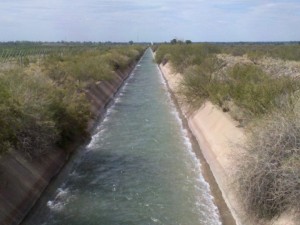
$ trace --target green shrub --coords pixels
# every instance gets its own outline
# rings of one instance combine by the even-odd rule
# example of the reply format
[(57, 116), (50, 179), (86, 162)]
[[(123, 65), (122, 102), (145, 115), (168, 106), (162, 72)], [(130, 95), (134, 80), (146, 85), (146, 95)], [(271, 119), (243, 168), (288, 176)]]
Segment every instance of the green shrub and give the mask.
[(247, 110), (251, 114), (254, 116), (258, 116), (263, 114), (268, 113), (275, 109), (281, 104), (278, 100), (284, 95), (289, 95), (296, 91), (299, 87), (299, 80), (293, 79), (286, 77), (281, 77), (273, 78), (265, 74), (261, 69), (254, 65), (247, 65), (237, 64), (230, 70), (228, 75), (229, 81), (228, 83), (229, 87), (229, 91), (228, 96), (240, 107)]
[(5, 121), (0, 128), (6, 129), (0, 131), (6, 150), (10, 150), (7, 147), (19, 150), (25, 153), (29, 156), (34, 156), (39, 155), (53, 147), (53, 143), (58, 140), (56, 125), (52, 118), (52, 114), (49, 110), (49, 104), (51, 101), (50, 97), (55, 89), (52, 82), (48, 79), (42, 76), (29, 76), (18, 70), (13, 70), (0, 77), (2, 85), (6, 87), (5, 94), (1, 96), (7, 98), (4, 102), (0, 102), (1, 114), (5, 112), (5, 114), (0, 117)]
[(79, 137), (84, 138), (87, 134), (86, 130), (89, 118), (91, 118), (90, 105), (84, 93), (80, 93), (74, 88), (65, 89), (63, 88), (58, 88), (52, 99), (49, 109), (53, 114), (53, 119), (58, 129), (60, 138), (57, 143), (63, 147), (75, 140), (73, 139)]
[(200, 106), (205, 100), (210, 100), (220, 105), (222, 104), (223, 95), (226, 96), (227, 84), (219, 77), (217, 78), (214, 73), (216, 71), (222, 67), (222, 62), (215, 57), (211, 57), (203, 60), (200, 64), (192, 66), (186, 69), (183, 77), (183, 81), (181, 85), (182, 92), (185, 96), (186, 100), (191, 106), (196, 108)]
[(48, 76), (60, 85), (71, 82), (81, 82), (87, 85), (89, 82), (93, 82), (101, 80), (105, 80), (110, 78), (113, 72), (109, 65), (103, 62), (100, 52), (97, 56), (92, 52), (85, 52), (78, 55), (63, 55), (65, 56), (57, 55), (53, 55), (49, 57), (45, 60), (44, 65), (45, 71)]
[(53, 54), (46, 58), (44, 62), (45, 73), (58, 84), (61, 85), (72, 83), (79, 83), (79, 87), (87, 87), (91, 83), (98, 81), (112, 79), (114, 72), (118, 70), (122, 71), (127, 68), (130, 64), (139, 58), (144, 48), (138, 47), (132, 47), (117, 47), (109, 49), (105, 51), (101, 51), (97, 49), (79, 52), (78, 54), (73, 55), (69, 53), (59, 54)]
[(110, 65), (114, 71), (120, 70), (124, 70), (130, 62), (130, 58), (128, 56), (121, 54), (120, 54), (116, 51), (111, 51), (102, 56), (102, 60), (108, 65)]
[(226, 102), (231, 101), (236, 105), (245, 111), (249, 118), (244, 118), (247, 119), (257, 117), (283, 106), (285, 103), (281, 100), (290, 101), (289, 97), (283, 98), (283, 96), (289, 96), (294, 92), (299, 89), (299, 80), (285, 77), (272, 78), (264, 73), (261, 69), (254, 65), (237, 64), (226, 74), (222, 76), (216, 72), (222, 67), (222, 62), (221, 62), (215, 58), (208, 58), (199, 65), (191, 67), (185, 71), (182, 86), (183, 93), (188, 102), (195, 107), (199, 107), (205, 100), (210, 100), (222, 107), (226, 105)]
[(0, 153), (7, 151), (12, 148), (11, 143), (15, 141), (16, 140), (16, 136), (15, 134), (18, 127), (18, 112), (17, 110), (18, 106), (14, 104), (14, 102), (8, 89), (2, 79), (2, 76), (0, 76)]
[(156, 60), (159, 64), (163, 62), (163, 61), (167, 59), (165, 58), (168, 54), (167, 60), (171, 61), (172, 67), (177, 71), (175, 72), (183, 73), (185, 69), (192, 65), (199, 64), (208, 57), (213, 54), (221, 52), (217, 46), (215, 46), (207, 44), (190, 44), (188, 45), (163, 45), (159, 47), (156, 53)]

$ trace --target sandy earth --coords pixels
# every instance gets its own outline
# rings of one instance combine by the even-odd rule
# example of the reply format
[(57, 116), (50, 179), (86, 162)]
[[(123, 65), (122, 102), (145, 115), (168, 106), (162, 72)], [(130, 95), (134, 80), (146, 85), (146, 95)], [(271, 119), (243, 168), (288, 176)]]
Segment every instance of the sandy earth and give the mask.
[(182, 78), (182, 74), (177, 74), (173, 72), (169, 63), (165, 65), (160, 65), (160, 68), (171, 90), (177, 99), (185, 117), (187, 118), (188, 124), (193, 134), (197, 140), (204, 156), (209, 165), (221, 191), (224, 199), (238, 225), (250, 225), (257, 224), (274, 225), (300, 225), (296, 222), (296, 218), (292, 219), (290, 215), (283, 215), (276, 221), (265, 221), (255, 222), (250, 220), (248, 215), (243, 211), (240, 201), (238, 200), (237, 193), (233, 185), (234, 177), (233, 177), (235, 166), (237, 162), (235, 157), (236, 153), (241, 151), (241, 149), (237, 147), (245, 141), (245, 135), (243, 129), (238, 127), (238, 123), (231, 118), (227, 113), (225, 113), (216, 106), (209, 102), (207, 102), (200, 108), (192, 113), (189, 113), (188, 108), (182, 96), (180, 96), (180, 89), (179, 85)]

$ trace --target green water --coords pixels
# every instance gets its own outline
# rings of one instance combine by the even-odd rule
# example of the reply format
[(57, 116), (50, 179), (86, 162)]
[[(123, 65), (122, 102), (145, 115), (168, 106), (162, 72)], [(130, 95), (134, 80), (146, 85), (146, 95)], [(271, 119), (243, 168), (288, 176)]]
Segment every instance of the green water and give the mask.
[(191, 145), (173, 104), (157, 66), (153, 61), (152, 51), (148, 49), (129, 79), (116, 98), (115, 103), (110, 107), (104, 120), (99, 124), (91, 141), (76, 160), (70, 172), (54, 193), (49, 196), (45, 204), (37, 208), (32, 217), (24, 224), (31, 225), (146, 225), (154, 224), (177, 225), (220, 225), (219, 214), (213, 203), (208, 184), (204, 180), (201, 174), (200, 163), (191, 149)]

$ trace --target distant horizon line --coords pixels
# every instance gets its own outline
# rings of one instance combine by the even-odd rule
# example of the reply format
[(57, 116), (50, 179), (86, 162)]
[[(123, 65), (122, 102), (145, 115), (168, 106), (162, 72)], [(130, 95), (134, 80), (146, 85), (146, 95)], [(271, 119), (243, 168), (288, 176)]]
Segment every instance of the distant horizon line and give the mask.
[[(170, 41), (131, 41), (133, 40), (127, 41), (67, 41), (63, 40), (57, 41), (39, 41), (21, 40), (16, 40), (12, 41), (0, 41), (0, 44), (8, 44), (13, 43), (17, 44), (26, 43), (31, 43), (50, 44), (87, 44), (85, 43), (92, 44), (100, 44), (105, 43), (103, 44), (111, 43), (124, 44), (139, 43), (143, 44), (148, 43), (158, 44), (163, 43), (170, 43)], [(191, 39), (192, 43), (299, 43), (300, 45), (300, 40), (284, 41), (192, 41)], [(185, 41), (187, 40), (183, 40), (183, 42)]]

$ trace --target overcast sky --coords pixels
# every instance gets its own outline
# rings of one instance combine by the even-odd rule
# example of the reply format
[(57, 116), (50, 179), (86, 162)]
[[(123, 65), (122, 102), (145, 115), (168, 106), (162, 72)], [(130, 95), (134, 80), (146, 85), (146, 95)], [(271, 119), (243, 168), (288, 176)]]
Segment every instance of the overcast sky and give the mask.
[(120, 41), (127, 42), (131, 40), (135, 41), (168, 41), (174, 38), (196, 41), (300, 41), (300, 0), (181, 0), (58, 0), (0, 0), (0, 41), (28, 40), (33, 41)]

